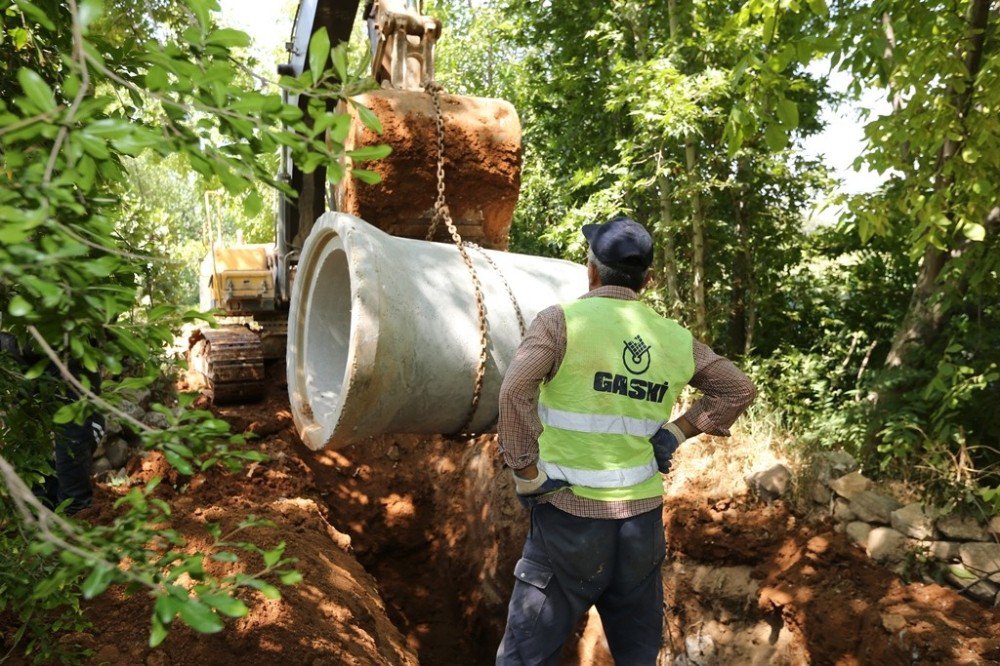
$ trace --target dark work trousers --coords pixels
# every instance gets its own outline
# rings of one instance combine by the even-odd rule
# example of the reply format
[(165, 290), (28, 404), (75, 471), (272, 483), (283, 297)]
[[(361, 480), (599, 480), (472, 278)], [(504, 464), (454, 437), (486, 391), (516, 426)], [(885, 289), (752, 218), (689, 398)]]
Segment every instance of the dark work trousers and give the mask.
[(509, 604), (507, 626), (495, 660), (498, 665), (521, 665), (556, 664), (563, 644), (584, 614), (594, 605), (599, 612), (611, 652), (618, 666), (638, 666), (654, 664), (662, 642), (663, 599), (661, 565), (665, 555), (665, 543), (661, 509), (657, 509), (626, 519), (595, 519), (573, 516), (546, 503), (532, 509), (531, 527), (521, 558), (515, 566), (515, 584)]
[(70, 423), (57, 426), (54, 433), (55, 443), (55, 475), (47, 477), (40, 494), (47, 504), (54, 507), (68, 499), (72, 500), (65, 511), (70, 515), (90, 506), (92, 499), (91, 473), (93, 447), (95, 443), (95, 424), (100, 424), (101, 420), (99, 416), (90, 416), (82, 424)]

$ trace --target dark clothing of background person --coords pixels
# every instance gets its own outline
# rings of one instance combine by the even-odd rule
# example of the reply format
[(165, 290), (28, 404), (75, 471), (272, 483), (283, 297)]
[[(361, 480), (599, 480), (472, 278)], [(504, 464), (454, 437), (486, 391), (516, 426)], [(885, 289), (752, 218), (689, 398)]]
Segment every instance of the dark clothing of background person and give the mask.
[[(65, 513), (73, 514), (91, 505), (93, 493), (91, 482), (92, 457), (99, 433), (103, 428), (103, 418), (98, 414), (92, 414), (86, 418), (82, 424), (71, 423), (54, 425), (52, 433), (54, 445), (54, 475), (47, 476), (42, 485), (34, 488), (35, 495), (49, 508), (54, 508), (65, 501), (70, 500)], [(26, 370), (39, 360), (23, 353), (13, 335), (0, 331), (0, 352), (14, 359), (20, 367)], [(55, 382), (59, 384), (57, 392), (61, 404), (67, 404), (76, 400), (77, 396), (62, 378), (57, 368), (50, 364), (39, 378), (30, 382)], [(72, 364), (69, 370), (79, 377), (81, 369)]]

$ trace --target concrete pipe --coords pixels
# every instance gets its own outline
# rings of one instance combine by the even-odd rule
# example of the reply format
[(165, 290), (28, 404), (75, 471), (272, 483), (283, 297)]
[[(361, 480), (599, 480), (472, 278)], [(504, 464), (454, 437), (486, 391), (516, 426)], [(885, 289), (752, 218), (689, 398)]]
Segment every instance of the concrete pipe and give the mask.
[[(469, 272), (455, 246), (391, 236), (353, 216), (342, 213), (327, 213), (318, 220), (303, 248), (292, 290), (287, 352), (288, 388), (294, 421), (303, 441), (312, 449), (342, 446), (364, 437), (382, 433), (452, 433), (463, 426), (470, 407), (480, 349), (479, 324)], [(586, 268), (566, 261), (494, 251), (469, 250), (484, 292), (489, 330), (488, 359), (481, 400), (469, 426), (476, 433), (490, 429), (497, 419), (499, 386), (521, 338), (514, 306), (503, 282), (507, 279), (528, 325), (544, 307), (578, 298), (587, 288)], [(495, 263), (499, 272), (482, 256), (484, 251)]]

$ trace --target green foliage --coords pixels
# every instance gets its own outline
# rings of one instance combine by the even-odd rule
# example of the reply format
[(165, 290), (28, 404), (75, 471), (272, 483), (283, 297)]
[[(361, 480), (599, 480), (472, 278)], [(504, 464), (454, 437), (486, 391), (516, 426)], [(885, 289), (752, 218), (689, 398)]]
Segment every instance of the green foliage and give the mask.
[[(1000, 271), (998, 192), (1000, 109), (1000, 38), (995, 7), (986, 0), (853, 2), (782, 0), (588, 3), (499, 0), (471, 10), (465, 2), (441, 0), (434, 7), (451, 30), (439, 50), (438, 76), (452, 91), (506, 98), (518, 109), (524, 130), (522, 190), (511, 236), (514, 250), (582, 260), (585, 248), (578, 227), (624, 212), (649, 225), (658, 244), (649, 303), (687, 323), (705, 319), (704, 340), (728, 355), (747, 355), (764, 402), (805, 445), (820, 447), (843, 446), (863, 456), (869, 469), (922, 481), (936, 496), (1000, 508), (1000, 441), (989, 418), (998, 396)], [(808, 219), (811, 205), (831, 192), (824, 165), (801, 157), (800, 141), (821, 129), (821, 107), (874, 90), (882, 92), (894, 108), (888, 113), (868, 109), (864, 131), (868, 141), (856, 163), (882, 175), (884, 182), (873, 192), (839, 198), (840, 222), (817, 230)], [(848, 92), (832, 91), (814, 63), (822, 58), (851, 78)], [(704, 285), (704, 306), (698, 304), (696, 281)]]
[[(201, 633), (221, 630), (224, 617), (239, 617), (247, 612), (238, 590), (249, 587), (272, 599), (280, 594), (268, 577), (289, 585), (300, 580), (280, 545), (270, 550), (232, 539), (237, 532), (264, 524), (252, 518), (225, 536), (209, 523), (212, 540), (206, 552), (195, 553), (169, 525), (169, 506), (156, 495), (156, 482), (132, 489), (116, 503), (117, 515), (110, 524), (90, 525), (44, 512), (22, 483), (37, 484), (51, 471), (52, 429), (97, 409), (113, 412), (129, 392), (153, 383), (160, 375), (166, 349), (181, 323), (210, 317), (189, 308), (172, 248), (191, 240), (187, 256), (195, 256), (208, 212), (201, 209), (207, 192), (227, 193), (217, 209), (228, 222), (258, 216), (271, 190), (291, 191), (276, 178), (276, 153), (281, 146), (309, 170), (323, 166), (335, 181), (343, 174), (345, 116), (327, 109), (368, 85), (344, 74), (346, 48), (331, 48), (324, 31), (313, 37), (310, 58), (324, 67), (280, 82), (291, 94), (306, 97), (305, 110), (283, 101), (279, 89), (260, 90), (241, 54), (249, 36), (214, 24), (215, 0), (149, 0), (137, 3), (68, 2), (17, 0), (2, 7), (0, 84), (7, 93), (0, 102), (0, 303), (3, 329), (16, 334), (28, 363), (0, 353), (0, 458), (5, 484), (0, 486), (0, 611), (20, 621), (14, 642), (37, 662), (65, 658), (58, 633), (81, 627), (79, 599), (96, 597), (113, 584), (128, 592), (144, 591), (156, 599), (150, 644), (161, 643), (176, 616)], [(160, 450), (181, 477), (219, 465), (229, 469), (264, 458), (207, 411), (190, 409), (192, 396), (182, 396), (177, 406), (154, 405), (169, 425), (160, 431), (118, 413), (148, 449)], [(205, 573), (206, 556), (232, 562), (250, 555), (263, 561), (260, 569), (221, 578)], [(270, 240), (270, 219), (264, 218), (256, 240)], [(373, 160), (386, 152), (374, 148), (354, 157)], [(225, 213), (237, 201), (238, 214)]]

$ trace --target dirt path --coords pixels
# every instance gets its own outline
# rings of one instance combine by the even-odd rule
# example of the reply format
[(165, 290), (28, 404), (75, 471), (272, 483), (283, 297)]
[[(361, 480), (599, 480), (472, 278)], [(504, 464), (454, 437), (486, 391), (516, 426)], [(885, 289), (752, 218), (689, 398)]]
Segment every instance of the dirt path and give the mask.
[[(336, 451), (310, 452), (294, 434), (281, 382), (261, 404), (218, 410), (238, 430), (256, 431), (271, 461), (235, 475), (213, 472), (190, 479), (191, 492), (179, 496), (165, 482), (160, 493), (174, 508), (173, 524), (196, 546), (204, 539), (203, 522), (210, 519), (231, 526), (251, 513), (276, 521), (278, 530), (256, 530), (248, 536), (264, 548), (284, 539), (306, 580), (273, 602), (247, 592), (250, 616), (231, 623), (224, 633), (207, 637), (179, 628), (158, 651), (146, 647), (149, 600), (116, 590), (86, 607), (95, 629), (77, 638), (95, 652), (90, 663), (209, 664), (248, 660), (263, 664), (490, 664), (502, 629), (512, 569), (522, 544), (526, 520), (497, 461), (495, 437), (456, 441), (439, 437), (385, 436)], [(664, 568), (667, 615), (663, 664), (1000, 664), (1000, 615), (937, 585), (909, 584), (872, 563), (827, 524), (812, 525), (792, 515), (779, 501), (773, 507), (745, 500), (733, 483), (733, 466), (747, 454), (709, 441), (681, 454), (670, 480), (664, 517), (670, 554)], [(564, 655), (563, 664), (610, 664), (597, 616), (582, 625)], [(89, 518), (103, 521), (123, 488), (101, 488)], [(135, 463), (134, 476), (139, 483), (167, 469), (155, 454)]]

